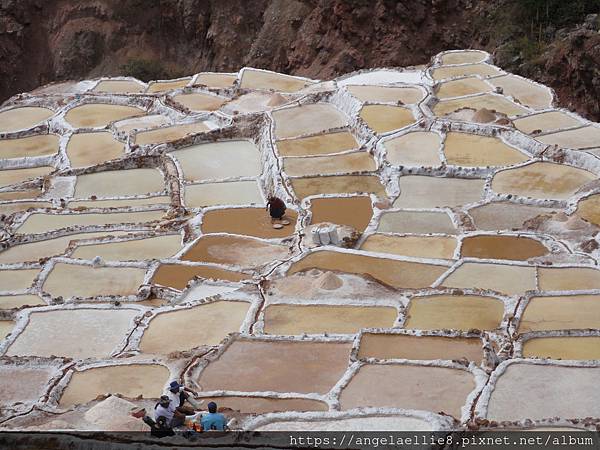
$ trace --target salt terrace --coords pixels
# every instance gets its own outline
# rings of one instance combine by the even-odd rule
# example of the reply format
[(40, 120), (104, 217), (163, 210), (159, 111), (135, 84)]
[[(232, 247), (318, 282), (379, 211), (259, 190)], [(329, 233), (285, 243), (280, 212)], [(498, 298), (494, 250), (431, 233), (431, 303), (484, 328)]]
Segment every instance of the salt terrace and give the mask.
[[(526, 428), (547, 427), (595, 428), (600, 424), (600, 250), (597, 238), (600, 224), (600, 126), (557, 106), (553, 90), (495, 67), (485, 51), (444, 51), (423, 68), (363, 70), (325, 82), (249, 68), (236, 73), (201, 73), (190, 77), (146, 83), (130, 78), (103, 78), (72, 84), (67, 92), (15, 96), (0, 108), (0, 428), (143, 430), (141, 423), (111, 413), (112, 422), (96, 412), (105, 397), (113, 405), (148, 405), (172, 379), (180, 380), (235, 419), (233, 428), (262, 430)], [(274, 225), (264, 208), (270, 196), (282, 198), (288, 207), (284, 220)]]

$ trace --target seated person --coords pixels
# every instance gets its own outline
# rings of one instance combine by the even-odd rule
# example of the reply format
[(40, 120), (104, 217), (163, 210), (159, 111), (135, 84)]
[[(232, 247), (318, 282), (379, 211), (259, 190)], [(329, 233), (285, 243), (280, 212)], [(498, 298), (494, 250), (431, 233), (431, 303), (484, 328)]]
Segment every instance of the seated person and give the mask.
[(185, 420), (185, 413), (178, 410), (178, 409), (168, 396), (163, 395), (155, 406), (155, 410), (154, 414), (156, 423), (160, 417), (164, 417), (166, 426), (172, 428), (180, 426), (184, 424)]
[[(190, 389), (181, 385), (176, 381), (172, 381), (169, 386), (169, 387), (164, 393), (171, 401), (171, 402), (178, 410), (186, 415), (194, 414), (194, 409), (200, 409), (200, 404), (194, 399), (192, 395), (197, 395), (197, 393)], [(192, 406), (190, 407), (184, 405), (186, 401)]]
[(203, 414), (201, 418), (201, 425), (203, 431), (226, 431), (226, 419), (224, 415), (217, 412), (217, 405), (214, 401), (207, 404), (208, 408), (209, 414)]
[(167, 425), (167, 421), (165, 416), (158, 416), (156, 421), (152, 420), (149, 416), (144, 416), (143, 419), (146, 424), (150, 426), (152, 436), (160, 438), (169, 436), (173, 436), (175, 434), (172, 428)]

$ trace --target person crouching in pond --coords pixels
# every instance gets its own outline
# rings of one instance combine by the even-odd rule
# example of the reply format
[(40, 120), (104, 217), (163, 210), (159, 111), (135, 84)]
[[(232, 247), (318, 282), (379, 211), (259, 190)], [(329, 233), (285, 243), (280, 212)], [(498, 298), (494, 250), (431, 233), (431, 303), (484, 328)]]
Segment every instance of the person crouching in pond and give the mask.
[(268, 197), (267, 208), (272, 220), (281, 220), (286, 212), (286, 206), (283, 200), (274, 196)]

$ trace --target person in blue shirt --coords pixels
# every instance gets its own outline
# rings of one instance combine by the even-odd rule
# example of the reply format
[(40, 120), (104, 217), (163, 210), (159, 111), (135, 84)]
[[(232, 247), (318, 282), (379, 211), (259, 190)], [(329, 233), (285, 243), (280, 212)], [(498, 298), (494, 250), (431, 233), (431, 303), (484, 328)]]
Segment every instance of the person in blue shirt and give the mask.
[(207, 405), (209, 413), (207, 414), (203, 414), (201, 420), (202, 431), (225, 431), (226, 427), (226, 419), (224, 415), (217, 412), (217, 405), (215, 402), (211, 402)]

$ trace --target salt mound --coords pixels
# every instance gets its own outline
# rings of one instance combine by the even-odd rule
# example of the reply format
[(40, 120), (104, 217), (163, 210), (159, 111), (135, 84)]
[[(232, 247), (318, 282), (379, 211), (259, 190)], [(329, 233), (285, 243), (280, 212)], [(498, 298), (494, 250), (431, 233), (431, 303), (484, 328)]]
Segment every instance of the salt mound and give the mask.
[(285, 97), (278, 93), (276, 93), (272, 95), (267, 103), (267, 106), (273, 107), (277, 106), (282, 105), (288, 102), (288, 101)]
[(129, 414), (137, 406), (129, 401), (113, 396), (111, 396), (92, 407), (84, 415), (84, 419), (95, 429), (106, 431), (147, 431), (147, 427), (141, 419), (136, 419)]
[(494, 121), (496, 118), (496, 114), (492, 111), (486, 108), (481, 108), (474, 113), (472, 117), (472, 121), (480, 123), (488, 123)]
[(342, 279), (335, 274), (331, 272), (325, 272), (316, 279), (314, 284), (318, 289), (329, 290), (334, 290), (340, 288), (343, 284)]

